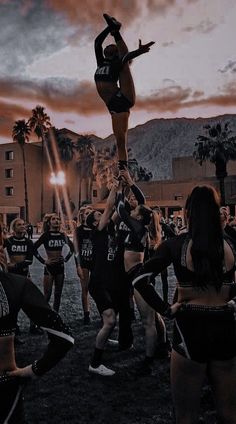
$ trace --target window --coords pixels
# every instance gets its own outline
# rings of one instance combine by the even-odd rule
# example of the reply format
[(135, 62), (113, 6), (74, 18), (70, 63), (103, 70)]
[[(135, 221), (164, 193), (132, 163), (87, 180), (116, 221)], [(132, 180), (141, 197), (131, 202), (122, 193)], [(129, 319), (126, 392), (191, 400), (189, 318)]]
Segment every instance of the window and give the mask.
[(5, 160), (13, 160), (14, 158), (14, 152), (12, 151), (6, 151), (5, 154)]
[(97, 197), (97, 190), (93, 190), (93, 194), (92, 192), (93, 196), (93, 197)]
[(14, 192), (12, 185), (11, 187), (5, 187), (5, 195), (8, 196), (13, 196)]
[(11, 168), (9, 169), (5, 169), (5, 178), (13, 178), (13, 169)]

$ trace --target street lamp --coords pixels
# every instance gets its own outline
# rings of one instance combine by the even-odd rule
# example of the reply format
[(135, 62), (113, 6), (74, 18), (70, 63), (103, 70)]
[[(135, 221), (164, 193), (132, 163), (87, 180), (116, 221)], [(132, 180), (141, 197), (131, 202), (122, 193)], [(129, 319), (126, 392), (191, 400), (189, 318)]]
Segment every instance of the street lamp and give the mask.
[(61, 214), (61, 206), (60, 202), (59, 189), (60, 186), (64, 186), (66, 182), (65, 175), (66, 174), (62, 171), (58, 171), (57, 173), (53, 172), (51, 172), (50, 183), (54, 186), (53, 197), (53, 211), (54, 213), (56, 208), (55, 201), (55, 194), (56, 194), (58, 206), (58, 210), (59, 210)]

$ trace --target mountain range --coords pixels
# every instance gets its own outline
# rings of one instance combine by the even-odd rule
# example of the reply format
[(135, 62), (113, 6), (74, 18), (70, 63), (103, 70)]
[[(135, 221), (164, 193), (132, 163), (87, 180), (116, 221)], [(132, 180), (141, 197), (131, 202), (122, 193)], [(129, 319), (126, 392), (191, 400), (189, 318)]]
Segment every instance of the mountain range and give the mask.
[[(178, 157), (192, 156), (194, 149), (194, 145), (197, 140), (197, 135), (207, 135), (204, 126), (219, 123), (223, 124), (229, 121), (229, 127), (234, 135), (236, 134), (236, 114), (227, 114), (219, 116), (207, 118), (198, 118), (194, 119), (186, 118), (162, 119), (154, 119), (149, 121), (144, 124), (136, 126), (128, 131), (128, 148), (131, 148), (130, 156), (136, 158), (140, 166), (147, 168), (153, 175), (153, 180), (172, 179), (172, 159)], [(116, 142), (113, 134), (104, 139), (94, 136), (94, 142), (97, 149), (111, 148)]]

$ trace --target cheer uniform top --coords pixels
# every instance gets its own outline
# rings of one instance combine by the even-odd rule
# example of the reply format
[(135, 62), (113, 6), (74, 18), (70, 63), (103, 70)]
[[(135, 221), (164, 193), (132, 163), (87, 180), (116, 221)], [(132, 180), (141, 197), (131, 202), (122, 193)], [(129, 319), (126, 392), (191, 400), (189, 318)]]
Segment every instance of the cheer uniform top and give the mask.
[(33, 370), (36, 375), (41, 375), (48, 371), (59, 361), (74, 344), (74, 340), (68, 328), (63, 322), (58, 314), (50, 308), (43, 295), (40, 291), (30, 280), (25, 277), (0, 271), (0, 337), (10, 336), (15, 334), (16, 325), (18, 312), (22, 309), (30, 319), (48, 333), (49, 343), (46, 351), (42, 357), (33, 364)]
[(11, 273), (19, 274), (22, 275), (27, 276), (29, 272), (29, 267), (33, 261), (33, 252), (34, 248), (33, 246), (33, 242), (24, 236), (24, 237), (19, 238), (12, 236), (4, 240), (4, 248), (6, 248), (10, 260), (12, 256), (17, 262), (17, 256), (21, 257), (24, 256), (24, 260), (16, 263), (11, 269)]
[(98, 49), (100, 50), (96, 50), (97, 68), (94, 76), (95, 82), (107, 82), (113, 83), (117, 86), (117, 90), (111, 98), (106, 104), (110, 113), (112, 114), (115, 113), (129, 112), (129, 110), (133, 105), (123, 94), (120, 89), (117, 83), (118, 81), (120, 72), (123, 66), (123, 60), (117, 56), (111, 59), (104, 57), (102, 49)]
[(47, 252), (58, 252), (58, 256), (61, 255), (64, 245), (68, 245), (70, 249), (69, 253), (65, 257), (63, 263), (58, 260), (58, 264), (46, 264), (45, 270), (47, 274), (55, 275), (64, 273), (64, 262), (67, 262), (73, 254), (74, 250), (73, 244), (69, 238), (65, 233), (59, 232), (47, 231), (42, 234), (39, 239), (35, 242), (34, 247), (34, 254), (37, 259), (43, 264), (47, 261), (42, 257), (38, 251), (38, 249), (42, 244)]
[[(222, 306), (214, 306), (185, 303), (182, 306), (175, 315), (175, 320), (173, 340), (173, 349), (185, 357), (200, 363), (205, 363), (211, 360), (227, 360), (236, 356), (236, 338), (234, 314), (231, 308), (227, 304)], [(169, 304), (163, 301), (154, 288), (149, 282), (150, 277), (155, 276), (172, 263), (173, 263), (175, 273), (179, 287), (188, 288), (198, 288), (193, 284), (194, 278), (194, 271), (187, 269), (187, 262), (186, 258), (188, 245), (190, 241), (190, 237), (188, 233), (184, 233), (171, 239), (164, 241), (157, 249), (154, 257), (148, 261), (142, 266), (133, 282), (135, 288), (149, 305), (158, 312), (165, 316), (168, 316)], [(223, 286), (228, 286), (230, 290), (229, 298), (235, 291), (234, 275), (235, 269), (235, 265), (230, 271), (225, 270), (223, 276)], [(233, 243), (229, 238), (224, 235), (224, 239), (230, 247), (236, 260), (236, 255)]]
[(125, 250), (129, 251), (138, 252), (144, 252), (147, 245), (148, 237), (148, 231), (141, 221), (131, 217), (128, 211), (126, 210), (125, 205), (123, 194), (119, 194), (117, 198), (117, 211), (121, 219), (126, 225), (130, 230), (125, 240)]
[(76, 258), (77, 262), (81, 267), (86, 269), (91, 270), (92, 265), (93, 251), (93, 244), (92, 240), (93, 236), (93, 231), (89, 228), (82, 224), (78, 227), (76, 228), (75, 232), (75, 236), (77, 243), (79, 251), (79, 257)]
[(110, 82), (114, 82), (117, 83), (119, 76), (120, 71), (122, 68), (122, 62), (119, 58), (119, 57), (113, 59), (105, 58), (102, 53), (102, 55), (98, 57), (97, 58), (97, 63), (98, 67), (97, 68), (94, 76), (95, 82), (100, 81)]

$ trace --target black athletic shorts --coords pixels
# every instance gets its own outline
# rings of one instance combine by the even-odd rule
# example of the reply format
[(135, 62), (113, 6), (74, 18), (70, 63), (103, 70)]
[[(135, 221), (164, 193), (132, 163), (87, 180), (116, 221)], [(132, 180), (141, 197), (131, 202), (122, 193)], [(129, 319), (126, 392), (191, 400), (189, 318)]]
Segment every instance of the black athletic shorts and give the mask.
[(92, 270), (92, 262), (90, 261), (83, 260), (81, 257), (80, 261), (80, 265), (82, 269), (86, 269), (90, 271)]
[(122, 91), (118, 91), (117, 93), (113, 95), (111, 99), (107, 105), (108, 109), (111, 114), (126, 112), (129, 112), (130, 108), (134, 105), (120, 92)]
[(227, 306), (219, 306), (214, 307), (202, 305), (198, 305), (186, 304), (177, 313), (174, 322), (173, 349), (184, 357), (200, 363), (206, 363), (211, 360), (229, 360), (236, 356), (236, 324), (232, 310)]
[(64, 263), (57, 263), (59, 264), (47, 265), (45, 266), (44, 271), (44, 275), (52, 275), (54, 276), (64, 274)]
[(5, 376), (6, 375), (0, 375), (0, 398), (1, 402), (0, 411), (0, 423), (19, 424), (23, 424), (26, 422), (24, 417), (23, 402), (22, 393), (25, 383), (24, 379), (17, 378)]
[(113, 309), (117, 312), (118, 312), (116, 304), (115, 294), (117, 294), (111, 290), (108, 290), (105, 285), (104, 282), (99, 281), (93, 277), (90, 279), (89, 286), (89, 292), (91, 296), (95, 302), (98, 310), (101, 315), (105, 310), (109, 309)]

